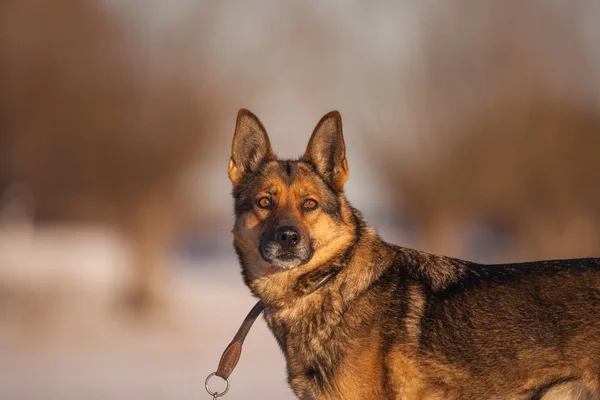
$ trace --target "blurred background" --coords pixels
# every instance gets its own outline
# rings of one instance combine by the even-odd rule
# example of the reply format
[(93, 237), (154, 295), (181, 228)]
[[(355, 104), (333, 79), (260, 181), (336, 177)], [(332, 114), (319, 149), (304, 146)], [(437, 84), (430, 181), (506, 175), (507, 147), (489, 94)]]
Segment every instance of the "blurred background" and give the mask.
[[(489, 263), (600, 255), (600, 1), (527, 0), (517, 3), (498, 1), (287, 1), (95, 0), (5, 0), (0, 3), (0, 399), (209, 399), (203, 388), (205, 375), (215, 370), (219, 357), (254, 301), (242, 283), (231, 243), (232, 203), (226, 170), (238, 108), (250, 108), (264, 122), (276, 152), (283, 157), (300, 156), (318, 119), (334, 108), (342, 112), (350, 172), (346, 195), (387, 241), (432, 252)], [(250, 334), (228, 398), (292, 399), (285, 380), (285, 363), (274, 340), (260, 319)]]

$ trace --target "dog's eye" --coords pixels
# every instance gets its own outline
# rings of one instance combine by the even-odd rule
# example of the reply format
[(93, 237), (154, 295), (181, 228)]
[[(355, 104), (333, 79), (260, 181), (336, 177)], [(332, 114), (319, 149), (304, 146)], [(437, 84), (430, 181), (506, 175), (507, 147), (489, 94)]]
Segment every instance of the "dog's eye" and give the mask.
[(307, 210), (313, 210), (317, 208), (318, 204), (316, 200), (312, 199), (307, 199), (303, 204), (303, 208)]
[(259, 199), (257, 203), (260, 208), (266, 209), (271, 208), (273, 203), (270, 197), (263, 197)]

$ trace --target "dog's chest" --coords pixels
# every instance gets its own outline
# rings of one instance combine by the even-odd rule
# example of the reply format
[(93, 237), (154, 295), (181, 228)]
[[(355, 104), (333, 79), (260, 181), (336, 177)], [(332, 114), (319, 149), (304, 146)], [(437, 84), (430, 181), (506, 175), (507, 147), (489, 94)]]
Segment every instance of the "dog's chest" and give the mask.
[[(284, 352), (288, 367), (288, 381), (299, 398), (321, 398), (320, 394), (340, 390), (340, 381), (345, 376), (355, 375), (349, 370), (354, 368), (358, 358), (373, 355), (372, 350), (376, 348), (377, 340), (368, 338), (372, 332), (369, 322), (355, 315), (333, 296), (326, 295), (319, 304), (305, 304), (295, 309), (278, 310), (265, 313), (265, 318)], [(361, 368), (371, 369), (372, 360)]]
[(343, 317), (343, 309), (332, 306), (331, 301), (325, 301), (318, 305), (302, 306), (291, 309), (280, 310), (266, 313), (265, 318), (284, 352), (287, 360), (289, 369), (291, 374), (304, 374), (318, 381), (326, 381), (333, 370), (344, 354), (342, 343), (347, 342), (349, 334), (349, 328)]

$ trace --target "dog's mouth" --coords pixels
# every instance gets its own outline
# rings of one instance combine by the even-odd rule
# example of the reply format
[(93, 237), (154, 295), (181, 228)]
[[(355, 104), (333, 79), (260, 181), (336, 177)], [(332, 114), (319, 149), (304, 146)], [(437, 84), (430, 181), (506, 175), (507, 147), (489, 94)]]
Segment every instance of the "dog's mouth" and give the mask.
[(279, 268), (291, 269), (307, 263), (313, 257), (313, 250), (311, 244), (296, 247), (293, 250), (285, 249), (280, 246), (276, 243), (270, 242), (259, 244), (259, 252), (265, 261)]

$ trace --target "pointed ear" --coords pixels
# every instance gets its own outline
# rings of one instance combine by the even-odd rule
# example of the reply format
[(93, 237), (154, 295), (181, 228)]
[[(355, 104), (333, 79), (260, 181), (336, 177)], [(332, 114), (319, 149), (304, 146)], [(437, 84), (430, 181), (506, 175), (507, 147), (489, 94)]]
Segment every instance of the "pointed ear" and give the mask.
[(274, 159), (275, 155), (272, 151), (269, 139), (265, 129), (257, 117), (252, 113), (245, 109), (241, 109), (238, 113), (234, 137), (232, 147), (232, 155), (229, 164), (228, 173), (231, 181), (235, 185), (241, 182), (245, 175), (256, 171), (263, 161), (270, 158)]
[(345, 147), (342, 130), (341, 114), (337, 111), (332, 111), (324, 116), (319, 122), (314, 130), (302, 160), (309, 162), (314, 165), (319, 173), (337, 190), (342, 190), (344, 184), (348, 177), (349, 173), (345, 153)]

